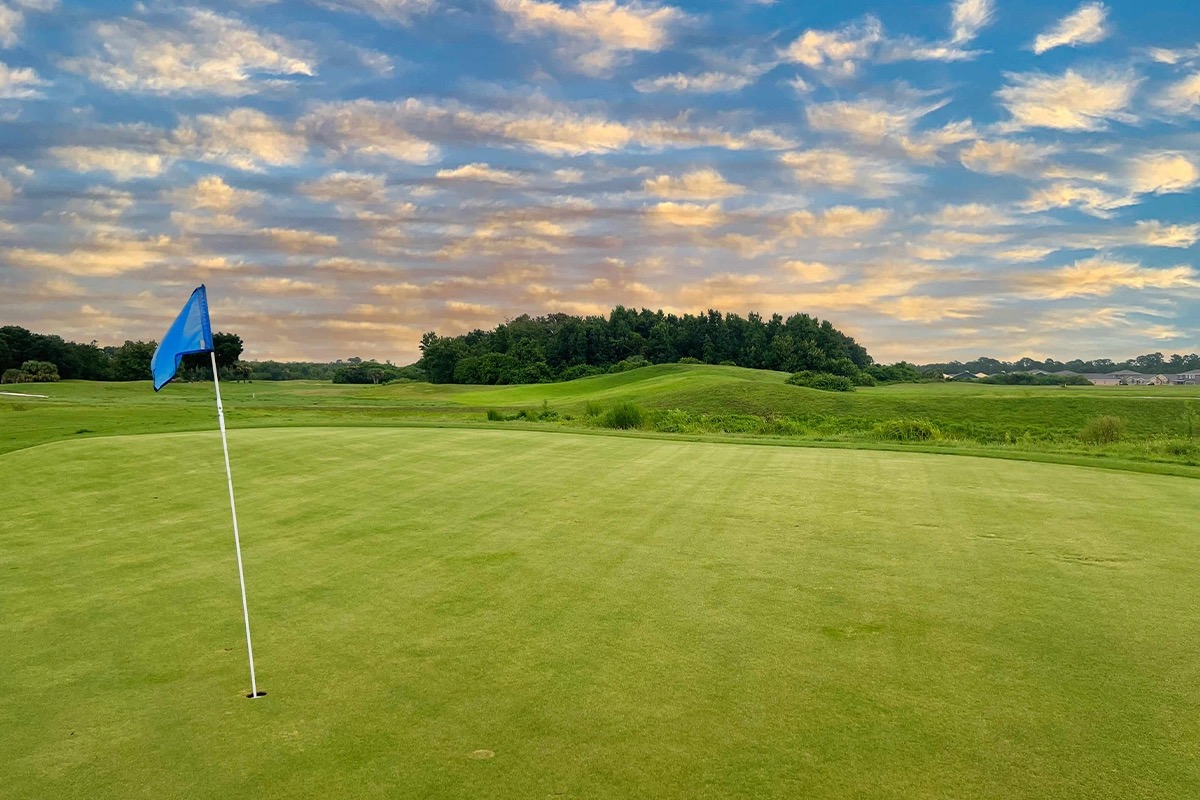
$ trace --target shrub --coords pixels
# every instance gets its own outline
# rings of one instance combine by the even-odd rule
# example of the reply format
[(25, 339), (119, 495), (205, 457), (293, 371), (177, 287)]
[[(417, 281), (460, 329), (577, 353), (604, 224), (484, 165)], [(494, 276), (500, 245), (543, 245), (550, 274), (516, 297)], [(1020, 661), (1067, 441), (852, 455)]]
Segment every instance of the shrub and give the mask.
[(679, 359), (677, 363), (682, 364), (700, 364), (704, 363), (700, 359), (690, 356), (686, 356)]
[(487, 409), (487, 419), (490, 421), (506, 421), (508, 417), (496, 409)]
[(609, 373), (618, 373), (651, 366), (651, 362), (642, 356), (638, 355), (633, 355), (615, 364), (609, 369)]
[(587, 417), (595, 417), (599, 416), (603, 413), (604, 409), (602, 405), (592, 400), (588, 400), (585, 405), (584, 414)]
[(853, 391), (854, 385), (850, 378), (823, 372), (809, 371), (796, 372), (787, 380), (789, 384), (827, 391), (837, 391), (844, 392)]
[(55, 382), (60, 380), (56, 365), (50, 362), (28, 360), (23, 363), (19, 369), (6, 369), (0, 379), (0, 383), (16, 383)]
[(877, 385), (877, 381), (874, 376), (867, 372), (860, 371), (855, 375), (850, 377), (852, 382), (855, 386), (867, 386), (869, 387)]
[(1079, 438), (1086, 443), (1098, 445), (1110, 444), (1119, 441), (1124, 431), (1125, 423), (1120, 417), (1107, 415), (1090, 419), (1079, 433)]
[(893, 419), (875, 425), (873, 431), (876, 437), (884, 440), (902, 442), (916, 442), (936, 440), (942, 438), (942, 433), (931, 421), (922, 419)]
[(558, 380), (563, 381), (569, 381), (604, 373), (604, 370), (595, 366), (584, 364), (580, 364), (564, 369), (559, 376)]
[(601, 424), (605, 427), (617, 429), (633, 429), (642, 427), (645, 420), (645, 413), (641, 407), (629, 402), (622, 402), (610, 409), (601, 419)]

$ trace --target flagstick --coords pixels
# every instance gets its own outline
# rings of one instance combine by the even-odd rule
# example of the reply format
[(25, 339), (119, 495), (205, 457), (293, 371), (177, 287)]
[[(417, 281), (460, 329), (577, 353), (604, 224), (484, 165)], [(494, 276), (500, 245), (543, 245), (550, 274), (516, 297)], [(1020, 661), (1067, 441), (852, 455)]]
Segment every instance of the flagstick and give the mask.
[(227, 476), (232, 517), (242, 602), (245, 622), (247, 648), (252, 690), (250, 697), (253, 699), (258, 697), (255, 675), (247, 600), (234, 496), (223, 409), (219, 387), (217, 363), (214, 351), (210, 351), (220, 431), (221, 432)]

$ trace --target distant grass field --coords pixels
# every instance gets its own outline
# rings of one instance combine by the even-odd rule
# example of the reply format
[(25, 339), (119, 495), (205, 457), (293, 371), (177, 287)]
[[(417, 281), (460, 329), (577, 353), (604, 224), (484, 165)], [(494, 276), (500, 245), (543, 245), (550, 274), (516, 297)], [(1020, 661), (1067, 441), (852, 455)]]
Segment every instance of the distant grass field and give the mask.
[[(598, 414), (619, 403), (633, 403), (646, 410), (645, 432), (706, 437), (754, 437), (799, 444), (837, 444), (856, 447), (913, 447), (927, 450), (1100, 463), (1116, 467), (1200, 474), (1200, 387), (1011, 387), (974, 384), (913, 384), (868, 388), (841, 395), (785, 385), (783, 373), (704, 365), (661, 365), (633, 371), (555, 384), (497, 387), (454, 386), (413, 383), (381, 386), (350, 386), (311, 382), (224, 384), (230, 422), (238, 427), (361, 425), (386, 426), (433, 423), (485, 425), (488, 409), (510, 418), (523, 409), (535, 418), (548, 409), (558, 420), (542, 427), (599, 428)], [(51, 395), (48, 401), (0, 397), (0, 453), (48, 441), (112, 434), (211, 429), (213, 401), (210, 384), (172, 384), (156, 397), (145, 384), (66, 383), (37, 385), (33, 391)], [(1122, 441), (1097, 446), (1078, 438), (1089, 420), (1108, 415), (1119, 417), (1125, 425)], [(927, 441), (897, 442), (887, 434), (888, 426), (915, 420), (929, 424), (938, 435)]]
[[(125, 388), (60, 385), (40, 437), (70, 439), (0, 455), (6, 510), (0, 521), (0, 794), (6, 798), (576, 797), (581, 798), (1192, 798), (1200, 784), (1200, 577), (1194, 480), (1048, 464), (905, 453), (757, 446), (496, 430), (393, 428), (233, 429), (231, 443), (263, 700), (250, 701), (219, 438), (215, 432), (113, 437), (70, 433), (72, 427), (164, 429), (213, 426), (206, 387), (187, 387), (125, 407)], [(231, 386), (226, 404), (260, 423), (305, 418), (299, 398), (371, 411), (394, 397), (436, 405), (483, 391), (274, 386)], [(478, 405), (534, 403), (536, 389), (500, 389)], [(35, 420), (44, 411), (7, 411), (2, 420)]]

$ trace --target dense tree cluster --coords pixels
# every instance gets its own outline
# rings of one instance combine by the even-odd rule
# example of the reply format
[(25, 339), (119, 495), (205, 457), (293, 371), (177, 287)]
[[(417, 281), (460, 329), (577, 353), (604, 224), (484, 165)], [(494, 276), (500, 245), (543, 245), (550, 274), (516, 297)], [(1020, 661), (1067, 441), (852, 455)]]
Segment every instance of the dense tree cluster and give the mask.
[(283, 362), (272, 360), (264, 361), (246, 361), (242, 363), (250, 369), (250, 377), (254, 380), (276, 381), (293, 380), (330, 380), (336, 370), (342, 366), (342, 362), (333, 363), (311, 362)]
[(348, 363), (332, 370), (332, 383), (351, 384), (382, 384), (400, 380), (417, 381), (426, 380), (422, 370), (415, 366), (398, 367), (388, 363), (381, 364), (375, 361), (362, 361), (356, 358), (354, 363)]
[[(12, 369), (20, 370), (26, 362), (34, 361), (52, 364), (61, 378), (67, 380), (129, 381), (150, 379), (150, 361), (157, 346), (155, 341), (127, 341), (119, 346), (100, 347), (94, 342), (83, 344), (67, 341), (60, 336), (39, 334), (18, 326), (2, 326), (0, 330), (0, 374)], [(213, 337), (219, 367), (233, 367), (244, 348), (241, 339), (237, 334), (215, 333)], [(210, 374), (209, 356), (187, 356), (181, 368), (181, 377), (186, 378)]]
[(981, 383), (1009, 385), (1092, 385), (1091, 381), (1081, 375), (1070, 375), (1066, 376), (1052, 375), (1037, 375), (1025, 372), (995, 374), (980, 380)]
[(765, 320), (754, 312), (745, 318), (712, 310), (704, 314), (679, 316), (645, 309), (638, 311), (618, 306), (607, 316), (578, 317), (559, 313), (535, 318), (524, 314), (489, 331), (477, 330), (457, 337), (442, 337), (431, 331), (421, 338), (422, 357), (418, 364), (433, 383), (508, 384), (565, 380), (605, 371), (638, 358), (655, 364), (687, 360), (793, 372), (825, 369), (830, 363), (845, 360), (862, 370), (873, 362), (863, 347), (831, 325), (802, 313), (786, 318), (776, 314)]
[(965, 371), (975, 373), (1026, 372), (1037, 369), (1052, 372), (1067, 370), (1082, 373), (1106, 373), (1121, 370), (1129, 370), (1147, 374), (1172, 374), (1200, 370), (1200, 354), (1176, 354), (1166, 357), (1161, 352), (1137, 356), (1122, 362), (1115, 362), (1109, 359), (1083, 360), (1077, 359), (1065, 362), (1049, 359), (1041, 361), (1026, 357), (1014, 362), (1005, 362), (993, 358), (983, 357), (967, 362), (951, 362), (925, 365), (922, 369), (929, 372), (953, 374)]

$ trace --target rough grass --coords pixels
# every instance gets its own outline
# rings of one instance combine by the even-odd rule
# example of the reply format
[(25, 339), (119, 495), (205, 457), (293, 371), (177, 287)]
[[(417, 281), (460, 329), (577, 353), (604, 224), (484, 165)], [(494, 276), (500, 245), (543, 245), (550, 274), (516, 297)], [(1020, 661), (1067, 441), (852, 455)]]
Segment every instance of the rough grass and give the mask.
[(231, 431), (262, 700), (248, 701), (239, 603), (217, 433), (83, 439), (0, 455), (6, 506), (0, 525), (0, 785), (6, 798), (460, 797), (1187, 798), (1200, 782), (1200, 630), (1193, 622), (1200, 582), (1192, 480), (998, 460), (499, 431), (342, 429)]

